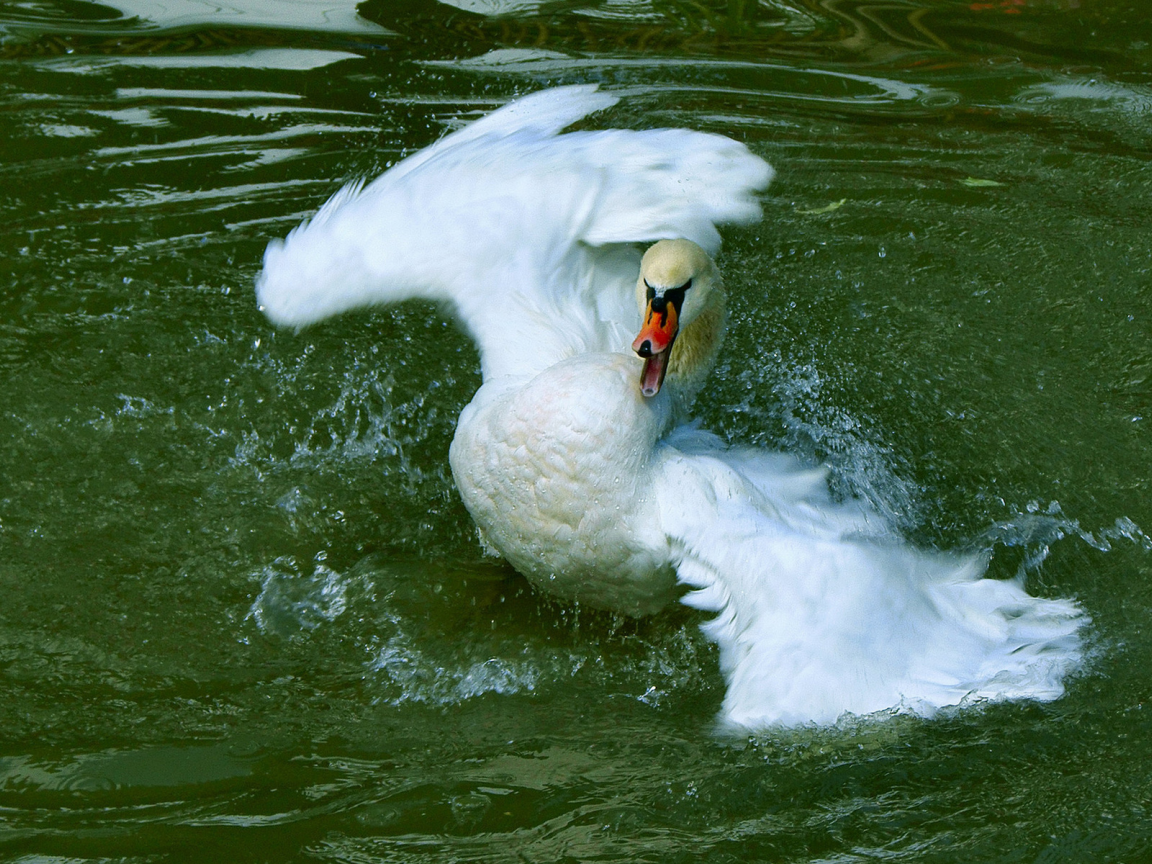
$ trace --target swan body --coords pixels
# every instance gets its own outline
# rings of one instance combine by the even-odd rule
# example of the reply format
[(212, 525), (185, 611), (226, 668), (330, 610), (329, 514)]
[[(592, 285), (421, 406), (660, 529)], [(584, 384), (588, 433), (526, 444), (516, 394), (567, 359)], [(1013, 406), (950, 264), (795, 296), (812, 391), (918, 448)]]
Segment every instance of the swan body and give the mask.
[[(822, 470), (807, 468), (790, 456), (727, 445), (688, 421), (688, 411), (721, 347), (725, 293), (710, 254), (720, 246), (716, 224), (759, 219), (754, 193), (770, 182), (772, 169), (744, 147), (724, 137), (682, 130), (561, 132), (575, 121), (617, 101), (589, 85), (539, 92), (494, 112), (400, 163), (365, 187), (354, 183), (335, 195), (312, 219), (268, 247), (257, 285), (258, 302), (274, 323), (298, 328), (346, 310), (419, 296), (447, 303), (479, 345), (483, 383), (460, 417), (449, 456), (453, 477), (484, 542), (541, 590), (559, 598), (634, 615), (653, 613), (674, 599), (717, 615), (702, 628), (717, 643), (728, 687), (722, 709), (725, 722), (743, 728), (833, 722), (843, 715), (893, 710), (923, 714), (976, 699), (1057, 698), (1081, 654), (1079, 630), (1087, 618), (1074, 602), (1030, 597), (1018, 583), (982, 578), (986, 559), (917, 550), (906, 545), (863, 502), (833, 502)], [(642, 257), (634, 244), (655, 242)]]
[(450, 451), (450, 463), (459, 490), (484, 539), (539, 589), (562, 598), (635, 615), (655, 612), (676, 596), (676, 578), (667, 541), (661, 530), (659, 503), (651, 487), (654, 451), (666, 425), (665, 412), (646, 404), (639, 388), (641, 361), (622, 353), (581, 354), (552, 366), (520, 387), (490, 395), (482, 391), (462, 413)]

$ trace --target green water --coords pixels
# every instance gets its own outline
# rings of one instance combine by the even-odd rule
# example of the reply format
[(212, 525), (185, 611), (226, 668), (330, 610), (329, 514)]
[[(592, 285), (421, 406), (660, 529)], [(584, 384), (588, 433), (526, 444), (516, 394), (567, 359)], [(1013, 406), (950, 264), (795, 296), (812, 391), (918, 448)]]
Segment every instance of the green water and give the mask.
[[(1142, 4), (1117, 0), (892, 0), (657, 0), (312, 2), (153, 0), (0, 2), (0, 856), (9, 861), (731, 861), (1143, 861), (1152, 849), (1152, 505), (1149, 500), (1152, 411), (1152, 234), (1152, 19)], [(480, 550), (445, 463), (456, 415), (480, 381), (474, 349), (434, 307), (418, 304), (340, 319), (300, 334), (274, 331), (256, 310), (251, 287), (267, 240), (284, 234), (348, 179), (372, 173), (518, 93), (592, 80), (627, 95), (587, 127), (682, 125), (738, 137), (779, 169), (759, 227), (728, 232), (720, 263), (734, 298), (726, 357), (698, 408), (708, 425), (735, 441), (789, 449), (832, 464), (838, 491), (870, 497), (923, 546), (993, 548), (992, 575), (1025, 574), (1033, 593), (1077, 597), (1092, 616), (1090, 662), (1060, 702), (976, 706), (928, 721), (900, 718), (730, 740), (710, 734), (724, 689), (715, 654), (686, 608), (636, 623), (549, 604)]]

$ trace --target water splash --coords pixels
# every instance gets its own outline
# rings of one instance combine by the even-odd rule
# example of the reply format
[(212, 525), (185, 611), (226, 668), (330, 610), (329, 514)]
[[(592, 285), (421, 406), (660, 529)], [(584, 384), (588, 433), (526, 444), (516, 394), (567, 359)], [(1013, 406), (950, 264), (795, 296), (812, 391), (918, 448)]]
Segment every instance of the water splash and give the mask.
[[(828, 401), (822, 393), (828, 381), (814, 361), (796, 364), (786, 360), (777, 348), (764, 358), (759, 370), (725, 371), (726, 375), (735, 374), (749, 395), (733, 410), (751, 419), (756, 428), (780, 430), (769, 441), (763, 432), (755, 442), (827, 464), (832, 470), (829, 480), (832, 493), (839, 499), (861, 498), (865, 500), (891, 525), (900, 530), (908, 531), (923, 522), (919, 486), (901, 476), (899, 458), (872, 433), (870, 421)], [(772, 398), (766, 399), (761, 395), (768, 387)]]
[[(429, 393), (420, 393), (400, 403), (393, 399), (394, 379), (386, 370), (358, 365), (342, 374), (337, 395), (329, 404), (314, 409), (296, 421), (288, 417), (271, 430), (252, 428), (242, 431), (229, 462), (232, 468), (250, 468), (262, 473), (301, 470), (346, 472), (350, 463), (380, 464), (384, 474), (399, 474), (413, 489), (428, 478), (425, 470), (409, 458), (405, 448), (423, 443), (442, 426), (439, 408), (424, 408)], [(300, 377), (300, 370), (274, 363), (276, 378), (281, 387), (290, 391)], [(439, 382), (433, 382), (428, 389), (439, 389)]]
[(383, 700), (393, 705), (411, 702), (441, 705), (451, 705), (489, 693), (508, 695), (534, 691), (543, 676), (550, 680), (574, 675), (584, 664), (583, 658), (571, 654), (566, 665), (560, 657), (521, 659), (498, 657), (479, 658), (453, 666), (438, 663), (420, 649), (406, 633), (401, 632), (387, 639), (369, 665), (369, 669), (382, 675), (399, 693)]
[(1113, 541), (1126, 540), (1152, 553), (1152, 539), (1131, 518), (1119, 517), (1112, 526), (1092, 532), (1083, 528), (1078, 520), (1065, 515), (1059, 502), (1051, 501), (1046, 507), (1035, 501), (1029, 501), (1024, 512), (996, 523), (981, 535), (978, 544), (988, 549), (998, 545), (1011, 548), (1022, 548), (1024, 556), (1017, 570), (1016, 578), (1023, 579), (1027, 573), (1034, 572), (1048, 558), (1053, 544), (1070, 536), (1077, 537), (1089, 546), (1101, 552), (1111, 552)]
[(253, 619), (261, 632), (286, 638), (297, 638), (327, 622), (334, 621), (347, 611), (353, 588), (365, 593), (372, 591), (372, 582), (365, 576), (348, 577), (318, 562), (311, 575), (304, 575), (293, 557), (284, 555), (254, 574), (261, 582), (261, 591), (250, 608), (245, 620)]

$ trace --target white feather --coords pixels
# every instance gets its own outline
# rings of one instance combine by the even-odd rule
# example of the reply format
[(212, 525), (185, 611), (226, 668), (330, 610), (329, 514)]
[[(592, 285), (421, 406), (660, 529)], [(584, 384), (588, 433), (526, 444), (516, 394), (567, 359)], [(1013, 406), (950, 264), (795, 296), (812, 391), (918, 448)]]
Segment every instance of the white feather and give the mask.
[(567, 87), (535, 94), (501, 109), (412, 156), (366, 186), (350, 183), (284, 241), (270, 243), (257, 285), (258, 300), (273, 322), (297, 328), (350, 309), (422, 297), (449, 303), (480, 347), (484, 384), (461, 415), (450, 455), (454, 478), (484, 538), (538, 587), (557, 596), (635, 614), (653, 612), (677, 596), (677, 583), (692, 589), (681, 602), (717, 615), (702, 628), (718, 645), (728, 686), (723, 716), (740, 727), (835, 721), (841, 714), (896, 710), (924, 713), (973, 699), (1056, 698), (1080, 656), (1079, 629), (1087, 619), (1072, 601), (1035, 599), (1014, 583), (982, 579), (985, 560), (909, 549), (864, 503), (832, 501), (823, 471), (806, 468), (789, 456), (744, 448), (728, 449), (698, 426), (669, 427), (676, 410), (665, 392), (646, 400), (639, 392), (640, 361), (628, 349), (641, 321), (634, 294), (640, 258), (632, 243), (679, 236), (715, 251), (718, 223), (754, 220), (761, 214), (754, 193), (768, 184), (773, 170), (742, 145), (719, 136), (681, 130), (560, 132), (574, 121), (617, 101), (591, 87)]
[[(638, 315), (632, 293), (638, 257), (634, 250), (602, 246), (684, 236), (714, 250), (720, 243), (714, 222), (752, 221), (761, 213), (752, 191), (767, 184), (772, 170), (743, 146), (721, 136), (678, 130), (580, 132), (556, 135), (563, 127), (618, 100), (587, 85), (540, 92), (503, 108), (410, 157), (366, 186), (354, 183), (342, 188), (313, 219), (268, 246), (257, 286), (257, 301), (274, 323), (298, 328), (352, 309), (421, 297), (448, 302), (479, 345), (485, 378), (533, 374), (558, 359), (589, 351), (625, 348)], [(561, 331), (555, 324), (560, 318), (577, 326)]]
[(1081, 659), (1078, 631), (1087, 619), (1074, 602), (1030, 597), (1018, 583), (981, 578), (988, 562), (984, 558), (914, 550), (884, 531), (884, 521), (860, 503), (836, 504), (823, 485), (805, 488), (795, 480), (806, 473), (797, 462), (775, 454), (771, 470), (746, 471), (760, 460), (754, 452), (726, 449), (715, 439), (709, 452), (698, 438), (688, 453), (669, 444), (663, 448), (658, 492), (664, 528), (680, 549), (677, 567), (681, 581), (695, 589), (683, 602), (719, 615), (704, 628), (721, 649), (721, 665), (729, 679), (723, 710), (727, 722), (746, 727), (834, 722), (844, 713), (860, 715), (892, 709), (930, 715), (936, 708), (982, 699), (1055, 699), (1064, 693), (1063, 679)]

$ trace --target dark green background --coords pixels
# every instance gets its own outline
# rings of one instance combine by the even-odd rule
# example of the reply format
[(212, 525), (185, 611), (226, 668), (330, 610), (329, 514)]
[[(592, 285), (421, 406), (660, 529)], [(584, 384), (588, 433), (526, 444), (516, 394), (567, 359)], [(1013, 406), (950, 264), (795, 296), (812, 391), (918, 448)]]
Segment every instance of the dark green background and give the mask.
[[(1152, 854), (1150, 459), (1152, 416), (1152, 233), (1152, 19), (1145, 3), (1085, 0), (759, 0), (475, 0), (488, 16), (428, 0), (341, 2), (123, 0), (118, 6), (60, 0), (0, 2), (0, 857), (15, 861), (719, 861), (1139, 861)], [(635, 622), (548, 604), (506, 567), (483, 558), (445, 463), (456, 415), (479, 383), (475, 350), (434, 307), (420, 303), (337, 320), (302, 333), (275, 332), (256, 310), (251, 286), (264, 250), (346, 181), (382, 168), (516, 94), (571, 82), (599, 82), (626, 97), (584, 127), (690, 126), (742, 139), (779, 169), (759, 227), (728, 231), (720, 263), (734, 298), (727, 352), (698, 408), (708, 425), (735, 441), (789, 449), (832, 464), (837, 491), (871, 497), (920, 545), (993, 549), (993, 576), (1024, 574), (1033, 593), (1077, 597), (1091, 615), (1089, 664), (1058, 703), (977, 706), (928, 721), (900, 718), (726, 740), (710, 734), (724, 682), (689, 609)]]

